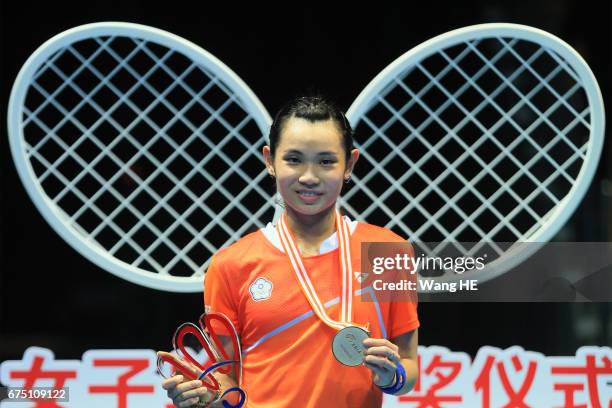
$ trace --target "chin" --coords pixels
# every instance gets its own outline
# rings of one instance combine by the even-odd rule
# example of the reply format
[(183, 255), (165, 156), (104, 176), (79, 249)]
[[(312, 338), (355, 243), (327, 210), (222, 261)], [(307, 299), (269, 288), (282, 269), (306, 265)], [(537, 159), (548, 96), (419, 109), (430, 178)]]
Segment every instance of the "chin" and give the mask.
[(301, 203), (297, 203), (293, 202), (289, 203), (285, 202), (293, 211), (299, 214), (313, 216), (322, 213), (326, 211), (331, 207), (332, 209), (335, 203), (327, 203), (323, 204), (309, 205)]

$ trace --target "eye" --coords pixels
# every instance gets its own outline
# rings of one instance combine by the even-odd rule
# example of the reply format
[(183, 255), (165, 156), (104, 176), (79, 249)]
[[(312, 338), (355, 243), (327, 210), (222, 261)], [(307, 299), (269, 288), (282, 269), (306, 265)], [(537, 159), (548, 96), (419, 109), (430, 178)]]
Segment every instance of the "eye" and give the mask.
[(329, 159), (322, 159), (320, 162), (321, 165), (326, 166), (330, 166), (337, 162), (335, 161), (337, 160)]
[(290, 164), (296, 164), (301, 162), (297, 156), (287, 156), (286, 158), (285, 156), (285, 161)]

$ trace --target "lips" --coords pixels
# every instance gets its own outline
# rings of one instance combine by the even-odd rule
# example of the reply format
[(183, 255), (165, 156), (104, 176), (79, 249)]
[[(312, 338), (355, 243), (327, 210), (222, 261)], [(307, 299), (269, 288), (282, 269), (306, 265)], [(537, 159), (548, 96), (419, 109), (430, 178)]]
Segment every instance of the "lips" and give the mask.
[(303, 202), (308, 203), (313, 203), (317, 201), (323, 194), (323, 193), (315, 191), (309, 190), (298, 190), (297, 193), (299, 197)]

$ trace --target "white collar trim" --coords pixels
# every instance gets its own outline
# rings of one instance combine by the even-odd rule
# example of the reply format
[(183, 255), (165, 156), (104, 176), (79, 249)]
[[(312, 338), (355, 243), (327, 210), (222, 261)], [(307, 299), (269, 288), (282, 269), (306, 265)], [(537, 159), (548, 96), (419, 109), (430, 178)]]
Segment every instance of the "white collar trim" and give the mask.
[[(284, 253), (276, 227), (270, 222), (265, 227), (260, 229), (266, 238), (279, 250)], [(338, 246), (337, 232), (335, 232), (322, 242), (319, 250), (319, 254), (323, 254), (335, 250)], [(358, 223), (359, 222), (351, 220), (347, 215), (343, 216), (343, 217), (349, 228), (350, 235), (351, 233), (352, 235), (354, 231)]]

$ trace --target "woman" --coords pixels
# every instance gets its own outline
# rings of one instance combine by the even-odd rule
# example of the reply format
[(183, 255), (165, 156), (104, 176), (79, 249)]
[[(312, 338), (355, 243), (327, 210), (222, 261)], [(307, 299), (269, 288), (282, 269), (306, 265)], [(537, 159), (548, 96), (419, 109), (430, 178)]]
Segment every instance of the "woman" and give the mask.
[[(351, 270), (360, 270), (360, 242), (404, 242), (401, 238), (387, 229), (353, 221), (337, 212), (336, 203), (344, 183), (348, 183), (360, 152), (352, 146), (352, 130), (343, 113), (324, 97), (297, 97), (278, 112), (270, 129), (270, 145), (263, 148), (263, 156), (268, 173), (276, 179), (276, 186), (284, 201), (285, 210), (277, 226), (272, 225), (250, 234), (215, 255), (207, 272), (204, 298), (206, 306), (229, 317), (237, 329), (243, 346), (244, 364), (242, 386), (248, 394), (248, 407), (380, 407), (383, 392), (399, 395), (411, 390), (417, 380), (417, 330), (419, 323), (416, 312), (416, 303), (378, 302), (370, 294), (352, 289), (353, 280), (357, 281)], [(205, 406), (212, 394), (197, 381), (184, 381), (180, 374), (164, 381), (163, 386), (177, 407)], [(340, 363), (344, 341), (357, 341), (361, 344), (358, 367)], [(223, 389), (235, 385), (234, 377), (217, 375)]]

